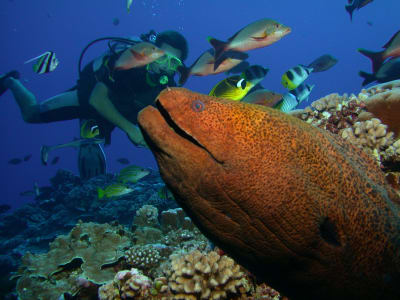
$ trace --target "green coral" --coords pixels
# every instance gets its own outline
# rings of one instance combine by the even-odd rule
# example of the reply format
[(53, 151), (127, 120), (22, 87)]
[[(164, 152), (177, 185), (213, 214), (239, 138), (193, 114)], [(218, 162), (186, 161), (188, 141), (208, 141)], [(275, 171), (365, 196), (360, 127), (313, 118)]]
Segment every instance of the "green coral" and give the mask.
[(68, 235), (62, 235), (56, 238), (50, 245), (50, 249), (48, 253), (40, 254), (32, 254), (28, 252), (22, 259), (22, 265), (18, 273), (17, 291), (21, 300), (28, 299), (55, 299), (63, 293), (76, 294), (79, 288), (77, 281), (78, 278), (86, 278), (89, 282), (99, 285), (113, 279), (115, 272), (113, 268), (124, 256), (124, 251), (132, 245), (130, 238), (126, 231), (120, 226), (114, 226), (107, 224), (85, 223), (79, 222), (71, 231)]

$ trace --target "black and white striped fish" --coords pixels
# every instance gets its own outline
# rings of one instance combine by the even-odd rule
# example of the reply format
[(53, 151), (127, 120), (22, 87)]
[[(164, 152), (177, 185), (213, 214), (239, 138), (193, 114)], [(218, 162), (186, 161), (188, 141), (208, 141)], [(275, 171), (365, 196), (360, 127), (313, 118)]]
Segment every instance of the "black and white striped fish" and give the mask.
[(36, 61), (33, 66), (33, 68), (34, 72), (40, 74), (47, 73), (51, 72), (55, 70), (59, 63), (59, 61), (56, 57), (55, 53), (51, 51), (48, 51), (44, 53), (25, 62), (25, 64), (35, 61)]
[(242, 77), (249, 81), (254, 85), (256, 85), (262, 81), (265, 77), (267, 74), (269, 70), (268, 68), (265, 68), (259, 65), (251, 65), (242, 73)]

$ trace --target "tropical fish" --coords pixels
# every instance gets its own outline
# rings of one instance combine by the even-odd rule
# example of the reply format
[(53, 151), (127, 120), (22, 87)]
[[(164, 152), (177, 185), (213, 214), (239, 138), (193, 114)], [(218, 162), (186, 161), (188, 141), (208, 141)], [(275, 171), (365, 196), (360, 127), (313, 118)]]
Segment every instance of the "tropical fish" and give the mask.
[(362, 84), (362, 86), (364, 86), (371, 83), (376, 81), (377, 82), (382, 83), (398, 79), (400, 79), (400, 57), (398, 57), (394, 59), (391, 59), (386, 62), (380, 67), (376, 73), (369, 73), (362, 71), (359, 72), (359, 75), (364, 78), (364, 80)]
[(265, 89), (259, 89), (254, 91), (250, 91), (240, 102), (244, 102), (261, 105), (269, 107), (273, 107), (278, 101), (282, 99), (283, 95), (278, 93), (273, 92)]
[(128, 187), (123, 184), (119, 183), (118, 183), (107, 186), (104, 190), (98, 187), (98, 198), (101, 199), (105, 197), (109, 198), (111, 197), (115, 197), (125, 195), (130, 193), (134, 190), (132, 188)]
[(125, 70), (144, 66), (152, 62), (165, 55), (165, 51), (159, 48), (153, 44), (148, 42), (140, 42), (130, 47), (124, 51), (115, 63), (114, 69), (119, 70)]
[(120, 158), (116, 160), (118, 161), (116, 162), (120, 162), (118, 163), (125, 165), (127, 165), (131, 162), (126, 158)]
[(268, 68), (265, 68), (259, 65), (251, 65), (242, 73), (242, 77), (251, 82), (254, 86), (258, 84), (264, 79), (267, 74), (269, 70)]
[(272, 287), (291, 299), (334, 300), (366, 299), (371, 300), (400, 299), (400, 242), (400, 196), (387, 182), (385, 176), (374, 158), (338, 136), (315, 127), (297, 118), (270, 108), (211, 97), (180, 88), (165, 89), (158, 95), (155, 106), (148, 106), (139, 113), (138, 122), (157, 161), (162, 179), (176, 197), (177, 202), (191, 218), (204, 235), (225, 251), (259, 280), (267, 282)]
[(234, 74), (240, 74), (244, 72), (250, 65), (251, 64), (247, 61), (242, 61), (237, 65), (224, 73), (227, 75)]
[(177, 69), (180, 74), (179, 85), (183, 85), (187, 80), (189, 76), (193, 75), (198, 76), (202, 76), (213, 75), (230, 70), (244, 61), (244, 59), (247, 59), (248, 55), (246, 54), (238, 56), (235, 59), (235, 54), (230, 55), (230, 57), (223, 56), (224, 60), (220, 63), (217, 69), (214, 69), (214, 65), (215, 61), (214, 56), (214, 49), (209, 49), (200, 55), (198, 59), (189, 67), (181, 67)]
[(133, 2), (133, 0), (126, 0), (126, 5), (128, 14), (130, 12), (130, 8)]
[(346, 5), (345, 6), (346, 11), (349, 13), (350, 17), (351, 21), (352, 19), (352, 15), (354, 11), (355, 10), (357, 9), (358, 10), (363, 7), (372, 2), (374, 0), (348, 0), (348, 4)]
[(32, 156), (32, 154), (29, 154), (27, 155), (23, 158), (24, 163), (25, 162), (26, 162), (30, 160)]
[(93, 138), (99, 135), (100, 133), (99, 126), (98, 126), (96, 121), (92, 119), (90, 119), (83, 121), (83, 122), (80, 129), (80, 136), (83, 138), (88, 139)]
[(285, 94), (283, 98), (273, 107), (283, 112), (288, 112), (294, 109), (302, 102), (306, 100), (308, 100), (308, 98), (311, 92), (314, 87), (314, 85), (302, 84), (295, 89)]
[(358, 49), (359, 52), (364, 55), (368, 57), (372, 61), (373, 67), (372, 66), (373, 73), (376, 73), (382, 65), (386, 59), (390, 58), (392, 59), (400, 56), (400, 30), (398, 30), (387, 43), (383, 46), (384, 50), (376, 52), (367, 50), (365, 49)]
[(237, 101), (242, 99), (249, 91), (255, 85), (238, 75), (236, 75), (224, 79), (215, 85), (209, 94), (211, 96), (228, 99)]
[(47, 73), (51, 72), (55, 70), (59, 63), (59, 61), (56, 57), (55, 53), (51, 51), (48, 51), (44, 53), (25, 62), (25, 64), (35, 61), (37, 61), (33, 64), (33, 68), (34, 72), (40, 74)]
[(17, 165), (21, 163), (22, 161), (22, 159), (18, 158), (13, 158), (9, 160), (8, 163), (8, 164)]
[(323, 55), (314, 60), (313, 62), (308, 65), (308, 68), (312, 68), (314, 73), (317, 72), (319, 72), (326, 71), (334, 66), (338, 61), (338, 60), (331, 55), (327, 54)]
[(312, 68), (307, 67), (303, 65), (299, 65), (293, 68), (292, 68), (285, 72), (282, 76), (282, 80), (281, 82), (283, 86), (289, 90), (292, 90), (299, 86), (303, 81), (307, 79), (310, 74), (313, 70)]
[(157, 193), (158, 193), (158, 197), (163, 200), (175, 200), (175, 199), (171, 191), (165, 186), (163, 186), (163, 187), (159, 189)]
[(54, 150), (57, 149), (69, 147), (79, 148), (81, 145), (92, 144), (100, 144), (104, 143), (104, 139), (92, 138), (90, 139), (77, 139), (67, 143), (55, 145), (56, 146), (49, 146), (43, 145), (40, 150), (41, 161), (43, 165), (47, 165), (49, 153)]
[(135, 183), (139, 181), (141, 179), (150, 174), (150, 171), (147, 169), (132, 165), (122, 169), (117, 177), (117, 180), (122, 182), (123, 183), (130, 182)]
[(230, 49), (232, 54), (237, 51), (242, 52), (271, 45), (291, 32), (291, 28), (288, 27), (273, 20), (265, 18), (254, 22), (248, 25), (237, 32), (225, 42), (209, 37), (208, 40), (215, 50), (215, 64), (214, 68), (217, 69), (221, 61), (222, 54)]
[(51, 162), (51, 165), (53, 165), (57, 164), (60, 159), (60, 158), (61, 157), (57, 156), (53, 158)]

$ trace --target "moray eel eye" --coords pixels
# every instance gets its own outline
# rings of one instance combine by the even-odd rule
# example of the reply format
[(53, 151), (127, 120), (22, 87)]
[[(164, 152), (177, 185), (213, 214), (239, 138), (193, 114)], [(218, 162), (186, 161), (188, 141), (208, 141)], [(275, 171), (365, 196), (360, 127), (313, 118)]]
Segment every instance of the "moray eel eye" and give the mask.
[(200, 112), (204, 110), (205, 106), (205, 104), (200, 100), (194, 100), (191, 105), (192, 110), (196, 112)]

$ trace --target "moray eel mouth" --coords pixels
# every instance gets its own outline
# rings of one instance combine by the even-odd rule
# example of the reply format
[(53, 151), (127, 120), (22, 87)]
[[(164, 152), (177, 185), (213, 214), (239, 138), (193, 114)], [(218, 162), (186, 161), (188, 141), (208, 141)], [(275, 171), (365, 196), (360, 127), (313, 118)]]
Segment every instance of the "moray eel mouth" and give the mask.
[(185, 141), (190, 142), (192, 147), (197, 148), (196, 150), (206, 152), (216, 163), (223, 163), (216, 158), (206, 146), (202, 144), (194, 137), (185, 131), (173, 118), (166, 108), (162, 104), (159, 98), (155, 100), (155, 106), (148, 106), (139, 113), (138, 121), (145, 139), (152, 151), (165, 154), (171, 157), (177, 148), (182, 151), (188, 146), (182, 145)]

